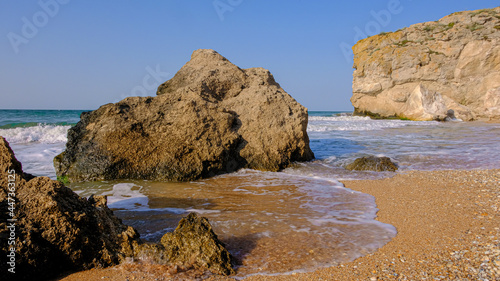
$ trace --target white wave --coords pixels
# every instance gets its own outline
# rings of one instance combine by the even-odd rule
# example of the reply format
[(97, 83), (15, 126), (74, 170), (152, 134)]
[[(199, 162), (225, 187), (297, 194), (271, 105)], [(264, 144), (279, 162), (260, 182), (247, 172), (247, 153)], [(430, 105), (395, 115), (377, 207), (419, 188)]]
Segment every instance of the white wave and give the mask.
[(311, 121), (357, 121), (368, 120), (372, 120), (370, 117), (366, 116), (352, 116), (343, 115), (339, 116), (309, 116), (308, 120)]
[(414, 121), (392, 120), (373, 120), (368, 117), (354, 116), (340, 116), (328, 117), (314, 116), (309, 119), (308, 132), (318, 132), (341, 131), (368, 131), (379, 130), (389, 128), (397, 128), (418, 125), (435, 125), (439, 122), (431, 121)]
[(31, 143), (35, 142), (52, 144), (53, 143), (63, 143), (67, 142), (67, 132), (71, 126), (63, 126), (47, 125), (39, 124), (38, 126), (28, 127), (23, 127), (7, 129), (0, 129), (0, 135), (6, 138), (9, 143)]
[(183, 214), (187, 212), (192, 211), (196, 212), (196, 210), (187, 210), (180, 208), (167, 207), (165, 208), (150, 208), (149, 203), (149, 199), (147, 195), (143, 194), (143, 187), (137, 185), (132, 183), (120, 183), (114, 185), (112, 191), (102, 194), (107, 195), (108, 205), (109, 208), (132, 211), (149, 212), (165, 212), (173, 214)]
[(309, 124), (308, 128), (308, 132), (317, 132), (340, 131), (367, 131), (378, 130), (387, 128), (391, 128), (402, 127), (398, 124), (359, 124), (361, 123), (356, 124), (350, 123), (352, 124), (329, 124), (319, 125)]
[(148, 208), (149, 198), (141, 192), (142, 187), (137, 188), (136, 184), (128, 183), (120, 183), (113, 186), (113, 190), (109, 193), (103, 195), (108, 195), (108, 204), (109, 208), (122, 209), (128, 210), (142, 208)]
[(192, 209), (187, 209), (186, 212), (195, 212), (195, 213), (203, 215), (204, 214), (219, 213), (222, 211), (218, 210), (210, 210), (202, 209), (198, 209), (190, 208)]

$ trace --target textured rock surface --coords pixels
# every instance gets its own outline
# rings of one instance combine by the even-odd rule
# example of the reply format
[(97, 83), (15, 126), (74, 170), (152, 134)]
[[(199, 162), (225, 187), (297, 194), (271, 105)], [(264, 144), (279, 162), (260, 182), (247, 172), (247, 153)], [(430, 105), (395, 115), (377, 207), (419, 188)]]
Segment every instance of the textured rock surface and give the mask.
[(233, 259), (230, 254), (214, 232), (207, 218), (203, 217), (198, 217), (195, 213), (191, 213), (181, 220), (173, 233), (166, 233), (162, 238), (160, 243), (146, 243), (134, 246), (134, 258), (154, 264), (180, 266), (184, 268), (193, 268), (201, 270), (207, 270), (215, 274), (226, 275), (234, 274), (235, 272), (232, 267)]
[(354, 56), (353, 94), (351, 101), (355, 109), (355, 113), (383, 117), (398, 117), (416, 120), (440, 120), (453, 116), (463, 120), (486, 119), (500, 119), (500, 7), (493, 9), (454, 13), (435, 22), (419, 23), (395, 32), (377, 35), (360, 41), (353, 47)]
[(177, 263), (175, 262), (183, 263), (190, 262), (198, 267), (207, 268), (214, 273), (224, 275), (229, 275), (234, 273), (232, 266), (232, 258), (230, 254), (225, 248), (224, 244), (219, 241), (207, 219), (203, 217), (199, 217), (194, 213), (190, 213), (187, 217), (182, 219), (173, 233), (167, 233), (162, 237), (161, 242), (165, 249), (165, 255), (170, 262)]
[[(59, 273), (67, 271), (109, 266), (119, 263), (125, 256), (133, 254), (132, 246), (133, 242), (138, 240), (138, 235), (134, 229), (121, 223), (106, 206), (106, 198), (97, 196), (86, 199), (80, 197), (71, 190), (58, 182), (45, 177), (32, 177), (23, 173), (21, 164), (17, 161), (6, 140), (0, 137), (0, 206), (3, 211), (0, 213), (1, 263), (2, 276), (8, 276), (8, 280), (42, 280)], [(15, 223), (16, 274), (8, 273), (6, 267), (10, 267), (5, 261), (10, 245), (6, 242), (12, 231), (6, 227), (12, 223), (7, 220), (12, 218), (7, 211), (9, 206), (14, 207), (13, 212)], [(9, 197), (14, 199), (14, 194), (16, 199), (15, 205), (10, 205)], [(15, 173), (15, 181), (9, 181), (9, 174), (11, 179)]]
[(353, 163), (347, 165), (345, 169), (363, 171), (368, 170), (381, 172), (379, 171), (390, 171), (395, 172), (398, 168), (396, 164), (392, 162), (390, 158), (386, 157), (366, 156), (368, 157), (363, 157), (355, 159)]
[(76, 181), (128, 178), (185, 181), (208, 177), (245, 168), (276, 171), (286, 167), (295, 161), (310, 161), (314, 156), (309, 147), (307, 132), (307, 110), (283, 90), (267, 70), (260, 68), (240, 69), (213, 50), (198, 50), (193, 53), (190, 61), (170, 80), (160, 86), (156, 97), (131, 97), (114, 104), (107, 104), (90, 113), (82, 114), (80, 122), (69, 131), (66, 151), (54, 159), (57, 175)]
[[(194, 213), (181, 220), (175, 232), (165, 234), (160, 244), (152, 244), (142, 243), (135, 229), (122, 223), (107, 206), (106, 196), (92, 196), (88, 199), (82, 198), (61, 183), (45, 177), (36, 177), (23, 173), (21, 163), (17, 161), (6, 140), (0, 137), (0, 207), (6, 211), (0, 212), (0, 236), (2, 243), (0, 247), (1, 262), (0, 269), (8, 280), (44, 280), (65, 272), (115, 265), (130, 257), (166, 264), (193, 266), (201, 270), (208, 270), (217, 274), (229, 275), (233, 273), (231, 256), (218, 239), (207, 219), (198, 217)], [(7, 243), (10, 236), (15, 237), (15, 275), (8, 272), (7, 256), (12, 245)], [(9, 206), (14, 207), (13, 211), (15, 228), (15, 236), (11, 236), (10, 223)], [(9, 205), (9, 196), (13, 199), (15, 194), (16, 201), (14, 205)]]

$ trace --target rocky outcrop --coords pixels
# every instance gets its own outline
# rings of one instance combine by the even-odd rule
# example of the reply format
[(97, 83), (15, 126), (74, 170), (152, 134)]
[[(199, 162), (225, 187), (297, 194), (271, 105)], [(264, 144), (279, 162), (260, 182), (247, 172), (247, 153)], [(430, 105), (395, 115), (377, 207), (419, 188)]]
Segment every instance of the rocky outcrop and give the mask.
[(135, 229), (122, 223), (107, 206), (106, 196), (92, 196), (87, 199), (79, 196), (61, 183), (45, 177), (34, 177), (23, 172), (21, 163), (17, 160), (5, 139), (0, 136), (0, 209), (0, 236), (2, 243), (0, 247), (1, 262), (0, 269), (6, 280), (45, 280), (66, 272), (105, 267), (118, 264), (127, 258), (144, 259), (162, 264), (187, 266), (210, 271), (216, 274), (228, 275), (234, 273), (231, 256), (218, 239), (207, 219), (191, 214), (186, 218), (182, 219), (174, 233), (166, 233), (159, 244), (143, 243)]
[(134, 250), (134, 258), (140, 260), (145, 260), (152, 263), (159, 264), (166, 264), (188, 268), (207, 270), (215, 274), (224, 275), (230, 275), (236, 273), (232, 267), (233, 258), (214, 232), (207, 218), (203, 217), (198, 217), (196, 213), (191, 213), (181, 220), (173, 233), (166, 233), (162, 238), (160, 243), (146, 243), (135, 245)]
[(395, 32), (379, 34), (360, 41), (353, 47), (354, 55), (353, 95), (351, 99), (356, 114), (365, 114), (377, 117), (396, 117), (417, 120), (441, 120), (454, 117), (464, 120), (487, 119), (500, 119), (500, 7), (492, 9), (454, 13), (438, 21), (416, 24)]
[(190, 213), (187, 217), (182, 219), (173, 233), (166, 233), (161, 240), (161, 244), (165, 249), (165, 256), (168, 261), (172, 263), (185, 263), (188, 261), (197, 267), (209, 269), (212, 273), (223, 275), (229, 275), (235, 273), (232, 267), (232, 257), (226, 249), (224, 244), (217, 237), (207, 219), (203, 217), (199, 217), (194, 213)]
[(379, 172), (386, 171), (390, 171), (395, 172), (398, 168), (398, 166), (392, 162), (390, 158), (386, 157), (367, 156), (365, 157), (361, 157), (356, 159), (351, 163), (346, 166), (346, 169), (350, 170), (365, 171), (375, 171)]
[[(82, 198), (59, 182), (45, 177), (34, 177), (24, 174), (21, 163), (17, 161), (7, 142), (0, 136), (0, 205), (2, 210), (0, 214), (1, 260), (0, 268), (3, 276), (10, 280), (42, 280), (60, 273), (75, 270), (80, 270), (117, 264), (127, 256), (133, 256), (132, 244), (138, 241), (139, 235), (132, 227), (124, 225), (106, 206), (106, 197), (93, 196), (88, 199)], [(7, 262), (15, 261), (9, 265)]]
[(193, 53), (190, 61), (180, 69), (172, 79), (159, 86), (156, 97), (129, 97), (115, 104), (107, 104), (92, 112), (82, 114), (80, 122), (69, 130), (66, 150), (54, 160), (57, 175), (75, 181), (127, 178), (161, 180), (187, 181), (235, 171), (242, 168), (277, 171), (288, 166), (293, 162), (311, 160), (314, 156), (310, 148), (306, 130), (308, 119), (307, 110), (283, 90), (267, 69), (259, 68), (241, 69), (213, 50), (198, 50)]

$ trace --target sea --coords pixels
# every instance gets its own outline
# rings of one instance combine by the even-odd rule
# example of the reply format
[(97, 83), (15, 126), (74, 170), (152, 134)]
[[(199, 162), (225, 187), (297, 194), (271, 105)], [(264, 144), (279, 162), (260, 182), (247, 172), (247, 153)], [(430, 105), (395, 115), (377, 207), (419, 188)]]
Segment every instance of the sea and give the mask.
[[(164, 233), (174, 230), (179, 220), (189, 212), (195, 212), (208, 218), (215, 231), (237, 261), (237, 279), (257, 274), (277, 275), (311, 271), (320, 267), (333, 266), (372, 253), (390, 241), (398, 232), (394, 226), (376, 221), (377, 206), (372, 196), (345, 188), (341, 181), (361, 179), (378, 179), (413, 170), (480, 169), (500, 169), (500, 123), (451, 121), (447, 122), (390, 120), (373, 120), (368, 117), (353, 116), (349, 112), (329, 111), (310, 111), (309, 115), (308, 134), (315, 157), (313, 161), (295, 164), (280, 172), (266, 172), (243, 169), (237, 172), (198, 181), (179, 183), (136, 180), (104, 181), (67, 184), (78, 194), (85, 197), (95, 194), (108, 196), (108, 205), (124, 223), (134, 226), (146, 241), (158, 242)], [(79, 121), (82, 110), (0, 110), (0, 136), (6, 138), (25, 172), (38, 176), (44, 176), (56, 179), (52, 159), (65, 149), (68, 129)], [(398, 172), (362, 172), (348, 171), (344, 167), (356, 158), (369, 155), (390, 157), (399, 167)]]

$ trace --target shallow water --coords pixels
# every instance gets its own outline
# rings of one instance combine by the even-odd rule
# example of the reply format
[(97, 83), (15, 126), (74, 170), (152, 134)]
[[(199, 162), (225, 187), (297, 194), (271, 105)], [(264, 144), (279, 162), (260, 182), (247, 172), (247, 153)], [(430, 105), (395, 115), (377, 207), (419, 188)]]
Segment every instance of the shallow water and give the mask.
[[(416, 122), (396, 120), (372, 120), (365, 117), (335, 116), (330, 112), (317, 113), (311, 112), (308, 130), (311, 147), (317, 157), (314, 161), (297, 164), (279, 173), (244, 170), (232, 174), (190, 183), (168, 183), (145, 181), (119, 181), (70, 184), (70, 187), (83, 196), (94, 194), (108, 195), (108, 204), (124, 222), (137, 228), (145, 240), (158, 241), (165, 232), (173, 231), (179, 220), (189, 212), (196, 212), (208, 218), (217, 233), (240, 263), (238, 277), (261, 273), (273, 274), (312, 270), (318, 267), (334, 265), (374, 251), (389, 241), (395, 234), (394, 227), (375, 221), (376, 206), (371, 196), (346, 189), (338, 180), (390, 177), (395, 173), (363, 172), (346, 171), (343, 166), (358, 157), (366, 155), (388, 156), (398, 163), (400, 171), (417, 170), (500, 168), (500, 124), (453, 122)], [(69, 123), (78, 119), (79, 112), (66, 112), (57, 118), (57, 112), (45, 113), (20, 112), (4, 115), (0, 109), (0, 135), (6, 137), (27, 173), (55, 178), (52, 158), (64, 150)], [(35, 123), (41, 115), (45, 123)]]
[(472, 122), (450, 122), (386, 120), (372, 120), (367, 117), (332, 116), (328, 117), (310, 117), (308, 130), (311, 148), (314, 152), (317, 159), (311, 163), (304, 164), (302, 168), (315, 175), (324, 175), (333, 176), (338, 179), (352, 179), (387, 177), (387, 173), (374, 173), (345, 171), (342, 167), (359, 157), (370, 155), (385, 156), (389, 157), (399, 165), (400, 171), (411, 170), (475, 169), (488, 169), (500, 167), (500, 150), (497, 146), (500, 142), (500, 124), (496, 123)]
[(71, 187), (82, 196), (88, 196), (93, 193), (108, 194), (109, 206), (115, 208), (115, 213), (139, 231), (144, 239), (157, 242), (166, 231), (172, 231), (180, 219), (188, 212), (196, 212), (208, 218), (216, 232), (239, 263), (238, 276), (245, 276), (258, 273), (276, 274), (302, 270), (312, 270), (320, 266), (327, 266), (351, 260), (374, 251), (388, 242), (397, 233), (393, 227), (374, 220), (376, 211), (373, 197), (344, 188), (342, 184), (334, 180), (317, 179), (283, 173), (260, 172), (244, 170), (238, 173), (190, 183), (132, 182), (118, 182), (101, 183), (99, 187), (94, 186), (89, 189), (89, 184), (72, 184)]

